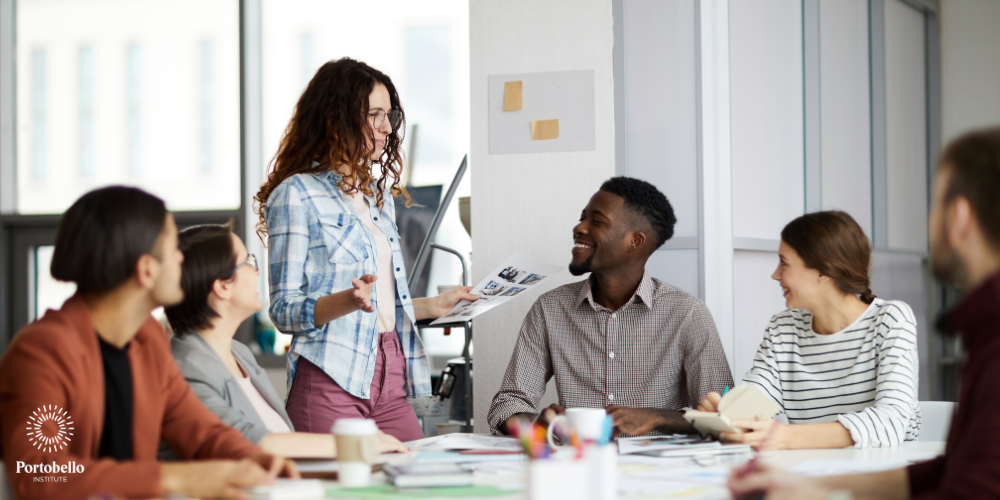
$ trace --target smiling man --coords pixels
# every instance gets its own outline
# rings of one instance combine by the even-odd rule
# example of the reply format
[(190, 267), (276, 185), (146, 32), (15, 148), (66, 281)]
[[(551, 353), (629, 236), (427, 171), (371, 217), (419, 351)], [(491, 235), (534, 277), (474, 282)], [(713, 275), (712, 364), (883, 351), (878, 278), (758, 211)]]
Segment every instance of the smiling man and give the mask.
[(502, 384), (490, 407), (488, 418), (493, 433), (506, 433), (508, 421), (537, 418), (547, 424), (547, 411), (538, 416), (538, 404), (549, 380), (555, 377), (560, 403), (550, 407), (556, 414), (574, 407), (606, 408), (614, 418), (617, 433), (633, 435), (694, 432), (679, 410), (696, 406), (703, 395), (732, 386), (732, 377), (712, 317), (703, 302), (680, 289), (649, 276), (645, 268), (651, 254), (672, 236), (676, 219), (667, 198), (650, 183), (627, 177), (615, 177), (605, 182), (583, 210), (579, 223), (573, 228), (574, 245), (569, 270), (575, 277), (590, 273), (589, 279), (559, 287), (539, 297), (525, 318)]

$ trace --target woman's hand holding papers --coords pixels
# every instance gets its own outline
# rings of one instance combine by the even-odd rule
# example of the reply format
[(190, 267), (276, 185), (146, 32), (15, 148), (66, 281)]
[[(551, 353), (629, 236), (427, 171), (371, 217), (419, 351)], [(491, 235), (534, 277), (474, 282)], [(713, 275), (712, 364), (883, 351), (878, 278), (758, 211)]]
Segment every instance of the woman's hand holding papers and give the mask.
[(461, 301), (466, 300), (470, 302), (476, 302), (481, 296), (471, 294), (472, 286), (459, 286), (447, 292), (434, 297), (413, 299), (412, 303), (417, 320), (432, 318), (436, 319), (445, 314)]

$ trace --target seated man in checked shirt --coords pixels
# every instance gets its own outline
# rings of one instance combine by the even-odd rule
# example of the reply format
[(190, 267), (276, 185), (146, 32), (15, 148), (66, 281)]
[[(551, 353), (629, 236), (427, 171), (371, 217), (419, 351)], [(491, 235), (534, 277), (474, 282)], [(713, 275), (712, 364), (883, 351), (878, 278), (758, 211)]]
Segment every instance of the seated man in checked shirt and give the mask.
[[(712, 316), (702, 301), (676, 287), (648, 276), (645, 269), (647, 260), (672, 234), (676, 219), (667, 198), (651, 184), (634, 178), (616, 177), (605, 182), (583, 210), (579, 224), (573, 228), (574, 245), (569, 270), (575, 277), (590, 272), (589, 279), (557, 288), (542, 295), (531, 308), (524, 321), (500, 389), (492, 403), (487, 417), (493, 433), (507, 433), (507, 422), (536, 418), (539, 403), (551, 378), (555, 377), (560, 403), (549, 407), (557, 413), (573, 407), (607, 408), (619, 434), (640, 435), (656, 432), (668, 434), (694, 432), (679, 410), (696, 406), (709, 391), (722, 391), (734, 383)], [(537, 417), (545, 425), (551, 412), (546, 411)]]

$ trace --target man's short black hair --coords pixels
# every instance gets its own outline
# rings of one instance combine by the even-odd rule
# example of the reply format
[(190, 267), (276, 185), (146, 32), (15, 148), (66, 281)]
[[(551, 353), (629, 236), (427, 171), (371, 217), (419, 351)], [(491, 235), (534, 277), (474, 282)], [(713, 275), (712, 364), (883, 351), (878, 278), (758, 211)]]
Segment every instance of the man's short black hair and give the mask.
[(75, 282), (79, 293), (108, 292), (123, 284), (134, 274), (136, 264), (141, 256), (152, 252), (163, 230), (167, 213), (163, 200), (135, 187), (112, 186), (91, 191), (79, 198), (63, 215), (58, 226), (50, 270), (52, 276), (57, 280)]
[(211, 318), (219, 317), (218, 313), (209, 306), (208, 299), (216, 280), (228, 280), (233, 278), (235, 271), (236, 257), (232, 239), (232, 224), (207, 224), (190, 227), (179, 233), (179, 245), (185, 257), (182, 267), (181, 285), (184, 292), (184, 299), (181, 303), (165, 308), (165, 314), (175, 335), (182, 336), (197, 330), (211, 328)]
[(629, 177), (620, 176), (609, 179), (601, 185), (600, 190), (614, 194), (623, 198), (625, 208), (642, 217), (652, 226), (654, 234), (654, 251), (673, 236), (674, 226), (677, 220), (671, 205), (664, 194), (651, 184), (642, 180)]

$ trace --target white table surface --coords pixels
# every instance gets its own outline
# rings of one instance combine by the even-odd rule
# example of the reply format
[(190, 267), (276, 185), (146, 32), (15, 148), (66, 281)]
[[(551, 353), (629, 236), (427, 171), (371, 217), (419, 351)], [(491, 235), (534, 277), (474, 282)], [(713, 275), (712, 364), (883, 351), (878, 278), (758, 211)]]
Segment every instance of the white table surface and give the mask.
[[(850, 463), (863, 468), (865, 464), (897, 464), (904, 466), (911, 461), (924, 460), (943, 453), (944, 449), (944, 442), (909, 442), (897, 447), (854, 449), (856, 448), (808, 450), (789, 450), (765, 452), (761, 455), (762, 459), (773, 465), (784, 468), (799, 466), (805, 462), (820, 464), (842, 463), (846, 466)], [(692, 488), (677, 490), (677, 481), (668, 480), (664, 482), (664, 490), (675, 490), (679, 494), (671, 494), (671, 491), (645, 491), (631, 495), (619, 494), (620, 499), (647, 499), (652, 496), (658, 498), (684, 498), (688, 500), (709, 500), (730, 498), (727, 489), (715, 486), (699, 486), (694, 484)], [(490, 484), (505, 487), (525, 483), (524, 473), (498, 474), (477, 472), (475, 478), (476, 484)], [(519, 500), (528, 498), (523, 490), (512, 490), (511, 494), (487, 497), (475, 497), (487, 500)], [(658, 459), (670, 467), (687, 468), (695, 465), (693, 461), (686, 461), (679, 459)], [(630, 468), (619, 464), (619, 489), (627, 482), (636, 480), (629, 474)], [(373, 484), (384, 484), (386, 479), (380, 471), (373, 476)], [(655, 489), (656, 479), (648, 476), (641, 481)]]

